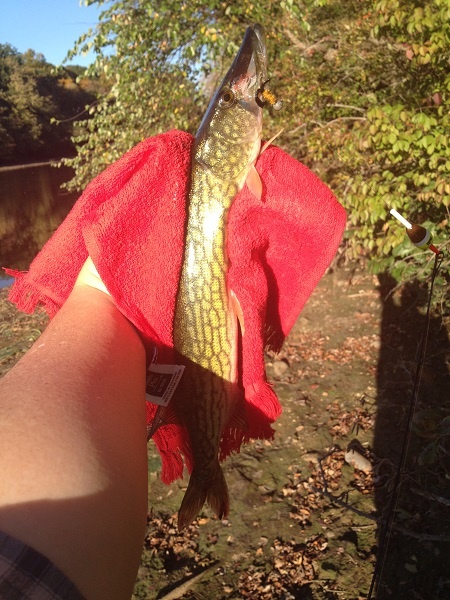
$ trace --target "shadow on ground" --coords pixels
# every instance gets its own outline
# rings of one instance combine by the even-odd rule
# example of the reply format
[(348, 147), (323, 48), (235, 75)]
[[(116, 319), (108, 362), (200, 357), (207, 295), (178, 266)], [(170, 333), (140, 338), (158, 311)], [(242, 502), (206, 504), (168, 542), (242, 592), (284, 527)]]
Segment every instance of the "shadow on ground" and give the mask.
[[(393, 526), (387, 544), (377, 596), (379, 600), (392, 599), (442, 600), (450, 598), (450, 473), (450, 409), (449, 340), (441, 318), (436, 316), (430, 318), (428, 340), (415, 411), (412, 422), (410, 440), (398, 500), (394, 509)], [(387, 276), (381, 276), (379, 288), (382, 309), (380, 339), (381, 344), (377, 373), (377, 411), (374, 434), (373, 452), (384, 464), (380, 464), (380, 485), (376, 487), (375, 500), (378, 514), (386, 521), (390, 498), (393, 492), (393, 473), (398, 464), (408, 419), (410, 403), (412, 399), (422, 340), (426, 334), (426, 307), (429, 293), (426, 287), (414, 281), (395, 291), (395, 282)], [(379, 528), (379, 544), (383, 539), (383, 529)]]

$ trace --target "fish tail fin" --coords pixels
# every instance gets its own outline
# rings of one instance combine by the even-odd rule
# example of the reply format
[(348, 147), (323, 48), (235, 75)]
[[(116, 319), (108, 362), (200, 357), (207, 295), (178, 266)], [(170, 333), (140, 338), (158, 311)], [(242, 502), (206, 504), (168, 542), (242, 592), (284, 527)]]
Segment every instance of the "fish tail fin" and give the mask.
[(228, 488), (223, 471), (218, 462), (217, 467), (210, 481), (210, 484), (207, 493), (207, 502), (212, 509), (219, 518), (222, 519), (228, 515), (229, 511), (229, 495)]
[(190, 478), (189, 484), (178, 513), (178, 529), (181, 530), (192, 522), (197, 517), (206, 501), (220, 519), (228, 515), (229, 509), (229, 497), (227, 484), (220, 464), (217, 461), (217, 467), (207, 481), (203, 478), (196, 477), (195, 467)]

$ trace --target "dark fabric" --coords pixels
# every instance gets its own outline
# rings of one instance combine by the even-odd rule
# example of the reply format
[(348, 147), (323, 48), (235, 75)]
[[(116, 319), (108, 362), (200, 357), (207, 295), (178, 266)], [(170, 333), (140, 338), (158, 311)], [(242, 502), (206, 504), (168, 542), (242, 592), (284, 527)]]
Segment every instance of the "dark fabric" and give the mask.
[(20, 541), (0, 531), (0, 600), (51, 600), (55, 599), (74, 600), (80, 600), (84, 598), (66, 576), (43, 555)]

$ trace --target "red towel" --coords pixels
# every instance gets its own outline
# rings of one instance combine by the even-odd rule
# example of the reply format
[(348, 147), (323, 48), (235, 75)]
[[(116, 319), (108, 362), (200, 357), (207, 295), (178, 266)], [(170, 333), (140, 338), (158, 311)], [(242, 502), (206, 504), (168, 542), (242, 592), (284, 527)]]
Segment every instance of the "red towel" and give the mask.
[[(91, 182), (66, 219), (34, 260), (28, 272), (6, 271), (17, 278), (9, 297), (22, 311), (31, 312), (41, 303), (52, 317), (66, 300), (83, 263), (89, 254), (119, 309), (139, 330), (149, 349), (155, 345), (159, 348), (158, 362), (170, 364), (172, 357), (172, 327), (178, 280), (181, 267), (189, 174), (193, 136), (179, 131), (172, 131), (143, 141)], [(258, 159), (256, 166), (263, 183), (263, 196), (259, 201), (245, 185), (231, 206), (227, 234), (227, 244), (230, 263), (228, 283), (238, 297), (244, 314), (245, 332), (242, 342), (242, 377), (245, 393), (248, 430), (240, 432), (225, 430), (221, 444), (221, 460), (250, 438), (272, 438), (273, 431), (270, 425), (280, 414), (279, 403), (265, 376), (263, 351), (265, 347), (279, 349), (305, 303), (335, 254), (345, 225), (345, 212), (328, 188), (303, 165), (275, 146), (270, 146)], [(187, 433), (182, 425), (161, 426), (153, 437), (162, 457), (162, 480), (168, 482), (183, 475), (183, 458), (190, 470), (192, 462)], [(156, 407), (148, 405), (148, 421), (152, 420)]]

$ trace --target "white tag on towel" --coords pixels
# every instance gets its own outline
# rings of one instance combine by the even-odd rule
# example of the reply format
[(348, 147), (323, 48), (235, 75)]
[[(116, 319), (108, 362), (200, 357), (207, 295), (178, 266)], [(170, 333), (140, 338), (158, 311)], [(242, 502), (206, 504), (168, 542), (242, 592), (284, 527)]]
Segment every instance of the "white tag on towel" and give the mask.
[(163, 365), (153, 363), (148, 367), (146, 385), (146, 399), (147, 401), (164, 407), (168, 405), (179, 383), (185, 368), (183, 365)]

